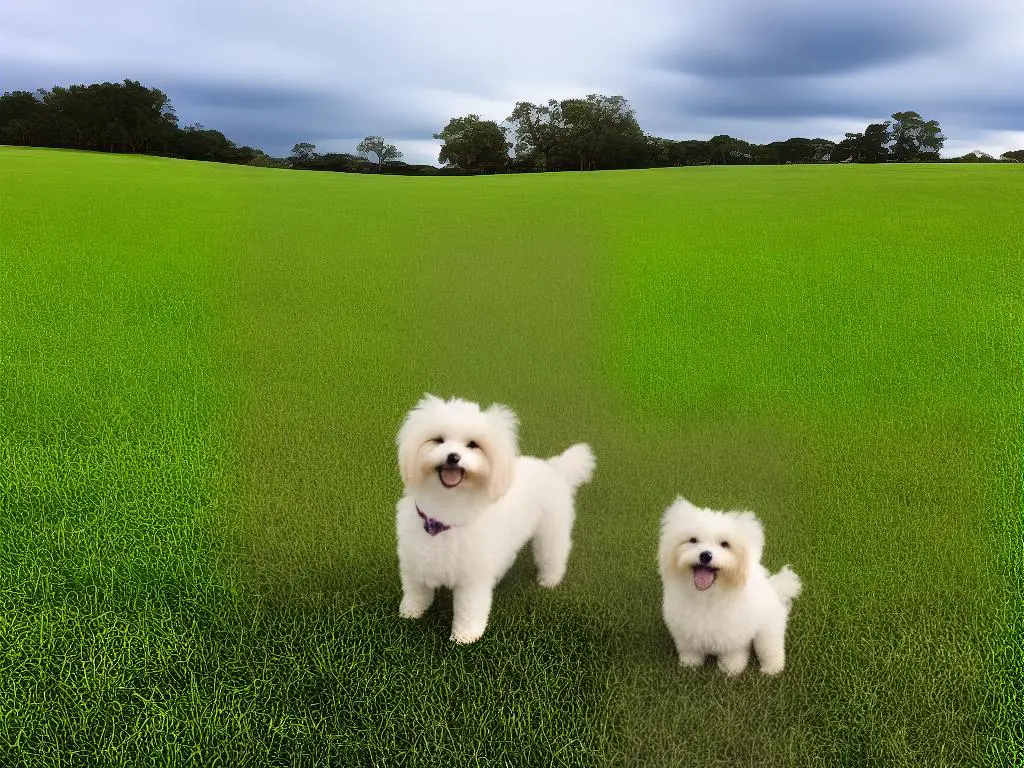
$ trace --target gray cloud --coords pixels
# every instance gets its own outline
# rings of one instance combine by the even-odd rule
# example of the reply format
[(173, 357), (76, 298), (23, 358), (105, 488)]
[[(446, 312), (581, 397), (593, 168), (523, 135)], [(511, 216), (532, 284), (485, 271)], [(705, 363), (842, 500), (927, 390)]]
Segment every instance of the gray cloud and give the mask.
[(268, 87), (246, 84), (187, 81), (168, 83), (164, 90), (171, 94), (180, 123), (192, 122), (194, 116), (207, 127), (216, 128), (241, 144), (275, 148), (280, 155), (298, 141), (313, 141), (325, 151), (354, 151), (356, 141), (350, 139), (372, 132), (392, 136), (419, 137), (437, 130), (419, 115), (397, 112), (386, 105), (376, 105), (364, 95), (350, 90), (309, 90), (279, 86)]
[(743, 78), (754, 81), (749, 84), (756, 88), (756, 79), (765, 77), (830, 75), (889, 64), (919, 55), (954, 46), (965, 36), (955, 8), (940, 15), (912, 2), (904, 6), (871, 2), (842, 5), (829, 3), (764, 2), (720, 5), (718, 12), (703, 20), (691, 20), (678, 40), (660, 59), (667, 69), (712, 78)]
[(37, 0), (8, 8), (0, 32), (0, 89), (11, 90), (133, 77), (170, 94), (182, 124), (200, 122), (238, 141), (282, 155), (298, 140), (314, 141), (323, 151), (351, 151), (360, 137), (375, 132), (399, 144), (411, 162), (436, 162), (437, 146), (431, 137), (452, 117), (472, 112), (502, 120), (517, 100), (541, 101), (599, 92), (624, 95), (634, 104), (642, 126), (651, 133), (678, 138), (726, 133), (753, 141), (768, 141), (796, 135), (836, 137), (907, 107), (942, 122), (949, 147), (997, 151), (1024, 146), (1024, 96), (1016, 84), (1024, 81), (1024, 5), (1015, 0), (847, 0), (841, 3), (802, 0), (645, 0), (605, 5), (588, 0), (521, 0), (513, 6), (454, 0), (428, 4), (413, 0), (381, 0), (371, 7), (324, 0), (232, 0), (168, 3), (157, 0), (94, 0), (85, 11), (79, 0)]

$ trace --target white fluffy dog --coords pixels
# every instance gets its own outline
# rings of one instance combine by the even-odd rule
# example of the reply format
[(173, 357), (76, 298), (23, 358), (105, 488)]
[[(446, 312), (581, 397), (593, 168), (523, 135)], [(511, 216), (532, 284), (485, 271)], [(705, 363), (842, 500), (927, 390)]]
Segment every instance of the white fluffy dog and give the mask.
[(428, 394), (408, 414), (397, 436), (399, 470), (406, 492), (397, 504), (396, 531), (403, 595), (399, 611), (403, 618), (419, 618), (432, 604), (436, 587), (452, 588), (454, 611), (451, 640), (468, 644), (480, 638), (487, 627), (494, 587), (511, 567), (520, 549), (530, 540), (540, 585), (552, 588), (560, 583), (567, 568), (574, 517), (574, 490), (590, 479), (596, 462), (588, 445), (576, 444), (558, 456), (546, 460), (518, 455), (516, 416), (508, 407), (496, 404), (483, 411), (477, 404), (456, 398), (447, 401)]
[(761, 524), (753, 512), (721, 512), (700, 508), (679, 496), (666, 511), (662, 520), (659, 560), (663, 589), (663, 617), (675, 643), (681, 665), (696, 666), (702, 664), (706, 655), (716, 655), (721, 670), (732, 677), (746, 669), (750, 648), (754, 648), (763, 673), (774, 676), (783, 670), (785, 661), (784, 640), (790, 606), (801, 590), (801, 581), (788, 565), (772, 576), (760, 563), (765, 538)]

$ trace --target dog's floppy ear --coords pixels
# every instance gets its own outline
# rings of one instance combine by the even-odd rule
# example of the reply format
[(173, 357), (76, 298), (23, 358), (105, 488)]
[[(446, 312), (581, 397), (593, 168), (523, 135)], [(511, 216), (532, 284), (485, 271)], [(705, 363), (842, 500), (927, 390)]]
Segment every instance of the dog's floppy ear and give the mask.
[(430, 408), (438, 406), (444, 403), (443, 399), (430, 393), (425, 393), (418, 402), (413, 410), (420, 412), (426, 411)]
[(488, 494), (492, 501), (496, 500), (506, 493), (512, 483), (516, 459), (518, 455), (518, 440), (517, 436), (518, 420), (514, 412), (506, 406), (499, 404), (493, 404), (484, 413), (490, 426), (489, 432), (482, 444), (482, 449), (489, 459), (490, 463), (488, 478)]
[(518, 424), (518, 418), (511, 408), (502, 404), (494, 403), (484, 412), (488, 419), (499, 430), (507, 434), (512, 442), (514, 451), (516, 448)]
[(417, 474), (417, 465), (416, 458), (419, 452), (419, 448), (418, 444), (408, 439), (398, 441), (398, 462), (399, 472), (402, 482), (405, 487), (409, 487), (414, 481)]
[(722, 575), (726, 582), (734, 586), (742, 586), (746, 581), (750, 573), (760, 561), (764, 542), (763, 530), (760, 522), (753, 512), (741, 512), (734, 516), (736, 531), (737, 535), (730, 538), (730, 546), (736, 559), (735, 567), (723, 570)]
[(399, 473), (404, 486), (408, 488), (414, 481), (417, 471), (417, 458), (421, 444), (407, 420), (399, 432), (396, 440), (397, 448)]
[(764, 545), (764, 536), (762, 524), (753, 512), (742, 512), (737, 517), (737, 526), (741, 533), (741, 541), (736, 543), (743, 545), (749, 566), (753, 566), (760, 562)]
[(719, 569), (721, 578), (724, 583), (733, 587), (740, 587), (745, 584), (750, 573), (751, 565), (746, 543), (741, 541), (729, 542), (735, 558), (735, 564)]
[(428, 412), (444, 403), (442, 399), (428, 393), (424, 395), (413, 409), (406, 416), (396, 438), (399, 471), (403, 484), (407, 487), (418, 479), (419, 468), (417, 459), (424, 440), (424, 434), (425, 422)]

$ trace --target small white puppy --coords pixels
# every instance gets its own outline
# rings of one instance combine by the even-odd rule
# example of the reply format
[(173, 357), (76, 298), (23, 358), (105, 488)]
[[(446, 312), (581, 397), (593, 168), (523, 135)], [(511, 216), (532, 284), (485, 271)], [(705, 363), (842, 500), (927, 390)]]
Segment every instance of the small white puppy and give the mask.
[(558, 586), (566, 572), (574, 517), (574, 491), (591, 478), (596, 461), (588, 444), (576, 444), (558, 456), (546, 460), (518, 455), (517, 418), (508, 407), (496, 404), (483, 411), (476, 403), (427, 395), (408, 414), (397, 436), (398, 464), (406, 495), (397, 503), (396, 532), (403, 595), (399, 611), (403, 618), (419, 618), (432, 604), (436, 587), (452, 588), (454, 611), (451, 640), (468, 644), (480, 638), (487, 627), (494, 587), (511, 567), (520, 549), (530, 540), (541, 586)]
[(772, 576), (760, 563), (764, 542), (762, 525), (752, 512), (723, 512), (699, 508), (680, 496), (665, 512), (662, 521), (659, 554), (660, 572), (663, 584), (663, 617), (675, 643), (681, 666), (699, 666), (707, 654), (716, 656), (721, 670), (732, 677), (746, 669), (750, 648), (754, 648), (763, 673), (774, 676), (783, 670), (785, 661), (784, 640), (790, 606), (801, 590), (801, 581), (788, 565)]

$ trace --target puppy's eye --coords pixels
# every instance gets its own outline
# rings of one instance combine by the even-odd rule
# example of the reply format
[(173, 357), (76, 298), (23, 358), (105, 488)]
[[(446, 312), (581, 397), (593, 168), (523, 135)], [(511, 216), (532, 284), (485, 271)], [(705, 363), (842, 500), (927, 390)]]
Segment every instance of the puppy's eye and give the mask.
[(441, 444), (444, 442), (444, 438), (439, 436), (431, 439), (430, 442), (436, 444)]
[(696, 537), (692, 537), (689, 539), (689, 543), (694, 544), (696, 544), (698, 540), (697, 539)]
[(721, 545), (723, 548), (729, 548), (729, 546), (730, 546), (728, 541), (723, 541), (722, 540)]
[(470, 441), (467, 443), (467, 447), (471, 449), (478, 449), (479, 447), (478, 443), (475, 441)]

